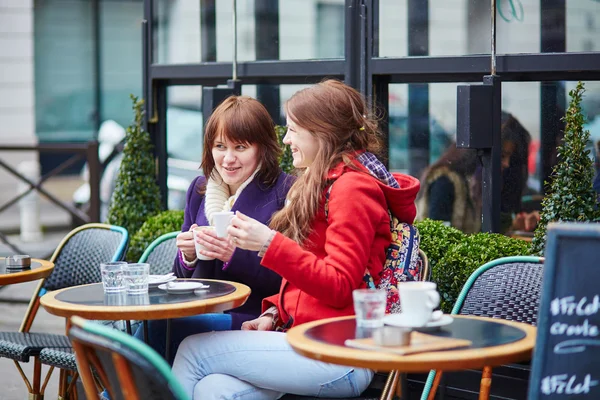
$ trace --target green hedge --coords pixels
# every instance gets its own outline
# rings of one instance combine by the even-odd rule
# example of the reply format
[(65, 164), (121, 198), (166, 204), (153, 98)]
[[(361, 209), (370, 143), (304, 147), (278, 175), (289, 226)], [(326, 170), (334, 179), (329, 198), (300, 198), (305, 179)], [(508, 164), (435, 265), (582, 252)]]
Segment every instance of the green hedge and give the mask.
[(138, 260), (150, 243), (160, 236), (167, 233), (181, 230), (181, 227), (184, 221), (184, 212), (180, 210), (169, 210), (160, 213), (147, 219), (139, 230), (132, 238), (130, 242), (130, 246), (127, 253), (127, 259), (132, 262)]
[(466, 235), (455, 228), (444, 226), (442, 222), (426, 219), (415, 224), (419, 231), (421, 238), (421, 248), (427, 254), (432, 272), (432, 280), (437, 283), (441, 299), (441, 309), (446, 313), (450, 313), (455, 302), (469, 276), (478, 268), (488, 262), (501, 257), (524, 255), (531, 255), (530, 243), (498, 234), (482, 233)]

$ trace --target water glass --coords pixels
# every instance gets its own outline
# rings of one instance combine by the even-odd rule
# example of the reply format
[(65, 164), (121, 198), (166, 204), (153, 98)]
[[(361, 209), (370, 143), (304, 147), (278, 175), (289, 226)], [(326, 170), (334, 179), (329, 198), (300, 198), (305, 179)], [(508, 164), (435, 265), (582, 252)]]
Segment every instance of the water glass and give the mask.
[(354, 308), (356, 317), (356, 322), (357, 326), (372, 328), (380, 327), (383, 326), (383, 319), (385, 314), (386, 300), (387, 296), (385, 290), (369, 289), (357, 289), (353, 291)]
[(124, 266), (128, 263), (124, 262), (110, 262), (108, 263), (101, 263), (100, 265), (101, 275), (103, 287), (105, 293), (112, 293), (124, 291), (126, 287), (124, 280)]
[(125, 280), (127, 288), (127, 292), (131, 294), (139, 294), (148, 292), (149, 274), (149, 263), (130, 263), (125, 266)]

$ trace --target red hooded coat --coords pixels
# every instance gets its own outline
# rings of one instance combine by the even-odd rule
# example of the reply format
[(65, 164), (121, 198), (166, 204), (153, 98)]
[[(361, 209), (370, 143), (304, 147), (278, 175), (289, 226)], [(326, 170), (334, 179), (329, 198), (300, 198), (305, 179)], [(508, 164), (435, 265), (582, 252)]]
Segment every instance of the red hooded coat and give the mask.
[(324, 318), (354, 315), (352, 293), (354, 289), (366, 287), (363, 277), (367, 267), (377, 284), (391, 239), (388, 209), (401, 221), (412, 223), (416, 215), (415, 199), (420, 187), (419, 180), (408, 175), (393, 174), (401, 188), (393, 188), (372, 177), (362, 165), (356, 162), (365, 172), (359, 172), (341, 164), (329, 172), (328, 178), (334, 180), (329, 199), (329, 212), (327, 220), (324, 213), (325, 191), (308, 240), (309, 245), (303, 247), (280, 233), (276, 233), (262, 260), (262, 265), (276, 272), (283, 277), (280, 293), (263, 299), (263, 311), (275, 304), (279, 311), (279, 325), (283, 325), (293, 318), (293, 326)]

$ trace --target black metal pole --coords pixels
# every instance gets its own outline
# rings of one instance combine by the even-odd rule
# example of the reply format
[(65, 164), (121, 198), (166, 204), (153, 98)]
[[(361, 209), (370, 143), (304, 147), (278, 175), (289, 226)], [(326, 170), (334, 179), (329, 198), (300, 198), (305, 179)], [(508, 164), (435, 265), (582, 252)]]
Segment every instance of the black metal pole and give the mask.
[[(255, 0), (254, 4), (255, 16), (255, 38), (256, 60), (278, 60), (280, 56), (279, 47), (279, 0)], [(280, 90), (278, 85), (260, 84), (257, 87), (257, 98), (266, 108), (276, 124), (283, 124), (280, 106)]]
[(488, 85), (492, 87), (492, 148), (481, 150), (482, 172), (482, 232), (500, 232), (501, 192), (502, 177), (501, 174), (501, 154), (502, 150), (501, 135), (501, 80), (499, 76), (495, 75), (488, 75), (484, 77), (484, 85)]
[[(561, 119), (564, 114), (566, 99), (566, 90), (560, 82), (542, 82), (540, 88), (540, 171), (539, 175), (541, 191), (545, 192), (544, 182), (548, 180), (554, 164), (557, 160), (556, 155), (556, 148), (563, 126)], [(566, 0), (546, 0), (540, 2), (540, 36), (540, 52), (545, 53), (562, 53), (566, 51)]]
[[(409, 173), (414, 176), (419, 176), (429, 163), (430, 152), (429, 95), (429, 84), (424, 83), (420, 84), (409, 84), (408, 91), (408, 129), (409, 165)], [(418, 0), (408, 0), (408, 56), (427, 56), (429, 52), (429, 6), (428, 1)]]
[(157, 174), (158, 182), (161, 193), (161, 204), (163, 209), (167, 209), (168, 201), (167, 172), (167, 160), (168, 156), (167, 149), (167, 126), (166, 122), (167, 102), (167, 86), (162, 82), (154, 82), (155, 90), (155, 100), (157, 117), (157, 121), (152, 125), (154, 133), (155, 153), (157, 157)]
[(215, 0), (201, 0), (200, 19), (201, 17), (201, 62), (213, 62), (217, 60), (216, 35), (216, 7)]
[(92, 0), (92, 15), (93, 45), (94, 49), (93, 53), (94, 93), (94, 111), (93, 115), (94, 135), (94, 140), (98, 140), (98, 134), (101, 123), (102, 115), (101, 103), (102, 83), (101, 58), (102, 49), (100, 37), (101, 36), (100, 29), (101, 24), (100, 17), (100, 11), (99, 0)]
[(152, 53), (152, 38), (154, 26), (153, 25), (153, 0), (144, 0), (144, 17), (141, 24), (142, 34), (142, 95), (145, 102), (144, 128), (152, 134), (149, 124), (149, 120), (151, 117), (151, 105), (153, 104), (152, 93), (152, 80), (151, 75)]
[(345, 4), (345, 83), (348, 85), (360, 90), (361, 79), (360, 75), (361, 69), (361, 25), (361, 0), (346, 0)]

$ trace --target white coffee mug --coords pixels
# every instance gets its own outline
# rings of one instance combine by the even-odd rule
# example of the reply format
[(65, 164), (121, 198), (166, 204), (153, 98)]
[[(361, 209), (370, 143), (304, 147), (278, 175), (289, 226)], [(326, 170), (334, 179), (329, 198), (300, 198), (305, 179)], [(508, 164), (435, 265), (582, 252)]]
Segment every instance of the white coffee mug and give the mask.
[(197, 242), (197, 237), (198, 233), (199, 233), (206, 230), (215, 230), (215, 227), (211, 226), (199, 226), (195, 228), (194, 227), (193, 233), (196, 255), (199, 260), (212, 260), (215, 258), (213, 257), (209, 257), (205, 256), (200, 253), (200, 250), (207, 250), (206, 248)]
[(227, 236), (227, 229), (234, 215), (234, 213), (230, 211), (224, 211), (222, 212), (216, 212), (212, 214), (213, 221), (216, 231), (216, 233), (219, 238), (223, 238)]
[(402, 309), (401, 313), (405, 315), (405, 319), (411, 326), (418, 327), (425, 326), (431, 319), (433, 310), (440, 304), (440, 296), (436, 289), (436, 284), (432, 282), (399, 282), (398, 288)]

